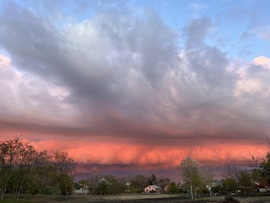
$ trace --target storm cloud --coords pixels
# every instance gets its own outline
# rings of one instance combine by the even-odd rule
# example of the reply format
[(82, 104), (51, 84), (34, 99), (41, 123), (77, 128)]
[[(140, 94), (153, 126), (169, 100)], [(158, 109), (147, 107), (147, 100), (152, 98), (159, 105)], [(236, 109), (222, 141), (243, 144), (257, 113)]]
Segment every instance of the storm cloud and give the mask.
[[(49, 148), (57, 143), (61, 149), (69, 151), (79, 162), (95, 164), (126, 164), (137, 165), (162, 163), (171, 166), (176, 165), (192, 149), (198, 158), (205, 161), (213, 160), (221, 144), (238, 148), (242, 144), (246, 152), (265, 143), (265, 134), (269, 133), (270, 109), (270, 74), (269, 58), (261, 56), (255, 59), (241, 63), (212, 43), (208, 43), (210, 34), (215, 30), (215, 20), (205, 16), (191, 19), (178, 30), (170, 26), (152, 9), (131, 9), (126, 5), (122, 6), (96, 3), (93, 7), (94, 11), (91, 17), (78, 20), (67, 17), (60, 21), (39, 11), (14, 3), (6, 2), (0, 14), (0, 47), (2, 51), (0, 57), (0, 124), (2, 131), (0, 135), (4, 138), (21, 134), (34, 141), (39, 148)], [(238, 151), (230, 152), (225, 146), (219, 156), (221, 161), (236, 158)], [(71, 141), (78, 140), (83, 141), (79, 145), (66, 148), (63, 140)], [(153, 154), (140, 154), (148, 149), (153, 149)], [(167, 154), (155, 156), (161, 148)], [(116, 153), (124, 149), (127, 155)], [(78, 151), (85, 155), (78, 157)], [(65, 12), (58, 15), (64, 16)]]

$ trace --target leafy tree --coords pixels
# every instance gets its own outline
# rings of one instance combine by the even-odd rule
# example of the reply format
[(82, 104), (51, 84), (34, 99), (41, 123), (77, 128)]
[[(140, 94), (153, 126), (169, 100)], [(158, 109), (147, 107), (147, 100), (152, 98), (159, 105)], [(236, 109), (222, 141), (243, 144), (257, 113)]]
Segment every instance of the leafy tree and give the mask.
[(175, 182), (170, 182), (168, 185), (168, 192), (171, 194), (179, 193), (179, 188)]
[(263, 180), (268, 181), (266, 182), (270, 183), (270, 153), (267, 153), (265, 161), (264, 159), (259, 166), (260, 172), (260, 176), (261, 176)]
[(203, 192), (206, 192), (206, 188), (209, 192), (211, 197), (212, 193), (211, 191), (212, 187), (212, 184), (214, 180), (214, 172), (213, 167), (207, 166), (200, 166), (198, 162), (189, 157), (187, 158), (182, 160), (180, 164), (180, 174), (182, 177), (183, 182), (184, 180), (184, 184), (183, 186), (190, 191), (191, 200), (192, 199)]
[(107, 192), (111, 194), (117, 194), (123, 192), (122, 187), (122, 186), (119, 180), (116, 176), (111, 175), (107, 175), (103, 177), (105, 178), (104, 179), (107, 181), (108, 185), (108, 190)]
[(237, 181), (235, 179), (231, 178), (226, 178), (222, 180), (223, 184), (223, 187), (225, 191), (231, 192), (235, 192), (237, 189)]
[(238, 182), (239, 186), (244, 187), (251, 187), (253, 185), (252, 180), (251, 173), (247, 171), (242, 171), (244, 170), (240, 171), (239, 176)]
[(73, 180), (69, 175), (65, 173), (60, 173), (62, 174), (59, 174), (58, 178), (58, 182), (59, 190), (60, 190), (62, 195), (65, 195), (71, 193), (74, 189), (74, 184)]
[(73, 177), (72, 175), (74, 168), (73, 160), (64, 152), (55, 152), (50, 157), (46, 151), (37, 151), (31, 144), (31, 143), (19, 138), (8, 140), (0, 141), (0, 184), (1, 198), (4, 198), (5, 191), (7, 191), (14, 194), (14, 199), (19, 199), (21, 192), (36, 194), (41, 193), (46, 190), (47, 187), (55, 188), (63, 194), (72, 191), (73, 181)]
[[(3, 177), (1, 183), (1, 190), (4, 191), (9, 188), (13, 191), (15, 199), (18, 199), (20, 194), (23, 190), (27, 190), (27, 184), (33, 179), (32, 175), (36, 169), (41, 165), (46, 158), (47, 152), (39, 152), (28, 142), (24, 140), (19, 138), (15, 138), (15, 139), (3, 141), (0, 142), (0, 151), (1, 165), (0, 172)], [(4, 195), (2, 191), (2, 200)]]
[(14, 167), (14, 160), (17, 155), (15, 150), (13, 150), (17, 147), (15, 147), (20, 140), (17, 138), (13, 140), (0, 141), (0, 177), (1, 177), (0, 181), (1, 199), (5, 198), (4, 197), (5, 191), (6, 191), (8, 186), (8, 182), (11, 180), (13, 167)]
[(129, 191), (130, 193), (130, 182), (127, 177), (122, 177), (119, 179), (119, 183), (121, 188), (121, 192), (125, 192)]
[(15, 188), (14, 188), (16, 192), (16, 199), (18, 199), (20, 194), (23, 189), (26, 190), (26, 184), (33, 178), (32, 174), (34, 173), (36, 169), (44, 160), (47, 154), (46, 152), (38, 152), (30, 143), (23, 140), (20, 140), (17, 144), (16, 148), (18, 156), (16, 157), (15, 162), (15, 169), (16, 173), (14, 173), (16, 177)]
[(70, 186), (73, 185), (73, 173), (75, 169), (75, 167), (73, 159), (69, 157), (67, 153), (65, 152), (64, 152), (54, 151), (50, 158), (51, 165), (52, 167), (50, 172), (55, 189), (55, 194), (58, 190), (63, 195), (67, 193), (72, 192), (73, 188), (73, 187)]
[(186, 186), (189, 187), (191, 198), (192, 200), (194, 197), (194, 193), (196, 193), (196, 189), (199, 188), (202, 182), (199, 166), (198, 162), (197, 161), (192, 159), (189, 157), (181, 161), (180, 166), (180, 174), (182, 177), (183, 181), (184, 181)]
[(107, 193), (109, 188), (109, 183), (104, 179), (103, 179), (98, 183), (97, 187), (98, 193), (101, 195), (103, 195)]

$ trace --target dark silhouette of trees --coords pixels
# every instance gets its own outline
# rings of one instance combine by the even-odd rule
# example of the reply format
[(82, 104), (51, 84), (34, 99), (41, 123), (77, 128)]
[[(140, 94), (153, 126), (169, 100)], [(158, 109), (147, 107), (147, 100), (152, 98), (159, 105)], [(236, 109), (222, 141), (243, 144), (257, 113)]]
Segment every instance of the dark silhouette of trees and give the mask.
[(55, 152), (51, 155), (44, 151), (39, 151), (34, 148), (31, 143), (20, 138), (15, 138), (8, 140), (0, 141), (0, 191), (2, 200), (7, 192), (14, 194), (14, 199), (19, 199), (21, 194), (27, 193), (36, 194), (49, 193), (60, 194), (58, 193), (65, 194), (73, 191), (73, 178), (74, 164), (72, 159), (64, 152)]

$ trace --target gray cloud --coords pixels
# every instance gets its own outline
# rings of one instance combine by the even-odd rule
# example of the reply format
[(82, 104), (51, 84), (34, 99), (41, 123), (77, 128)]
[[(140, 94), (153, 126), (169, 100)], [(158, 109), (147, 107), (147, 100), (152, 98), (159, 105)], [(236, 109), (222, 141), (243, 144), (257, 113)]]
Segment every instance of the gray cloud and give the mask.
[[(164, 139), (171, 143), (175, 141), (185, 143), (198, 143), (193, 141), (201, 138), (203, 143), (213, 139), (242, 140), (237, 138), (243, 135), (252, 141), (258, 137), (256, 133), (262, 129), (266, 131), (270, 129), (265, 125), (268, 118), (263, 114), (256, 113), (259, 107), (269, 111), (267, 104), (268, 94), (260, 98), (259, 105), (252, 103), (259, 99), (252, 96), (246, 97), (247, 92), (240, 91), (236, 97), (235, 92), (241, 78), (237, 73), (239, 66), (230, 71), (232, 63), (224, 52), (213, 46), (207, 45), (205, 40), (212, 26), (211, 19), (205, 17), (190, 21), (185, 27), (182, 34), (185, 38), (180, 38), (176, 31), (165, 24), (154, 12), (146, 10), (142, 11), (138, 14), (129, 10), (125, 6), (119, 10), (112, 8), (100, 9), (98, 13), (89, 19), (79, 22), (72, 21), (67, 25), (61, 26), (38, 13), (14, 4), (9, 4), (0, 17), (0, 46), (8, 52), (12, 61), (12, 66), (23, 72), (32, 83), (23, 83), (17, 87), (20, 94), (10, 93), (16, 99), (24, 99), (29, 116), (24, 125), (18, 124), (23, 127), (33, 124), (35, 133), (39, 127), (44, 131), (44, 126), (35, 124), (35, 118), (41, 122), (46, 122), (46, 126), (53, 127), (51, 133), (73, 135), (77, 133), (86, 136), (95, 136), (99, 134), (123, 138), (134, 141), (164, 144)], [(266, 88), (269, 70), (254, 66), (249, 66), (245, 80), (249, 78), (263, 80)], [(59, 87), (64, 88), (67, 94), (58, 99), (49, 92), (48, 87)], [(59, 115), (61, 122), (54, 127), (52, 117)], [(43, 119), (39, 118), (38, 109), (42, 109)], [(265, 89), (258, 89), (256, 95), (264, 93)], [(179, 42), (184, 40), (185, 47), (180, 47)], [(33, 100), (39, 103), (38, 107), (34, 108)], [(0, 105), (7, 107), (8, 101)], [(252, 113), (246, 112), (247, 107)], [(33, 86), (39, 87), (34, 90)], [(10, 103), (15, 105), (14, 101)]]
[(212, 24), (209, 18), (203, 17), (203, 18), (192, 20), (184, 29), (184, 31), (187, 37), (186, 44), (187, 48), (196, 48), (204, 44), (204, 40), (209, 31), (210, 27), (211, 29)]

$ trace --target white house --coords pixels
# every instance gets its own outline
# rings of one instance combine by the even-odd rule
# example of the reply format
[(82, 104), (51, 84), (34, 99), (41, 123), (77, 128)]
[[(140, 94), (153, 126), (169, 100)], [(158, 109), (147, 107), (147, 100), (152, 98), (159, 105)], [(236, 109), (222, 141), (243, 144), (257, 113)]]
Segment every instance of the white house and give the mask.
[(85, 188), (79, 188), (81, 189), (77, 189), (73, 191), (73, 194), (87, 195), (90, 194), (90, 190)]
[(147, 186), (144, 190), (145, 193), (161, 193), (162, 192), (162, 188), (156, 185), (151, 185)]
[(75, 182), (74, 183), (75, 191), (74, 189), (73, 194), (87, 195), (90, 194), (90, 191), (88, 186), (86, 185), (82, 185)]

